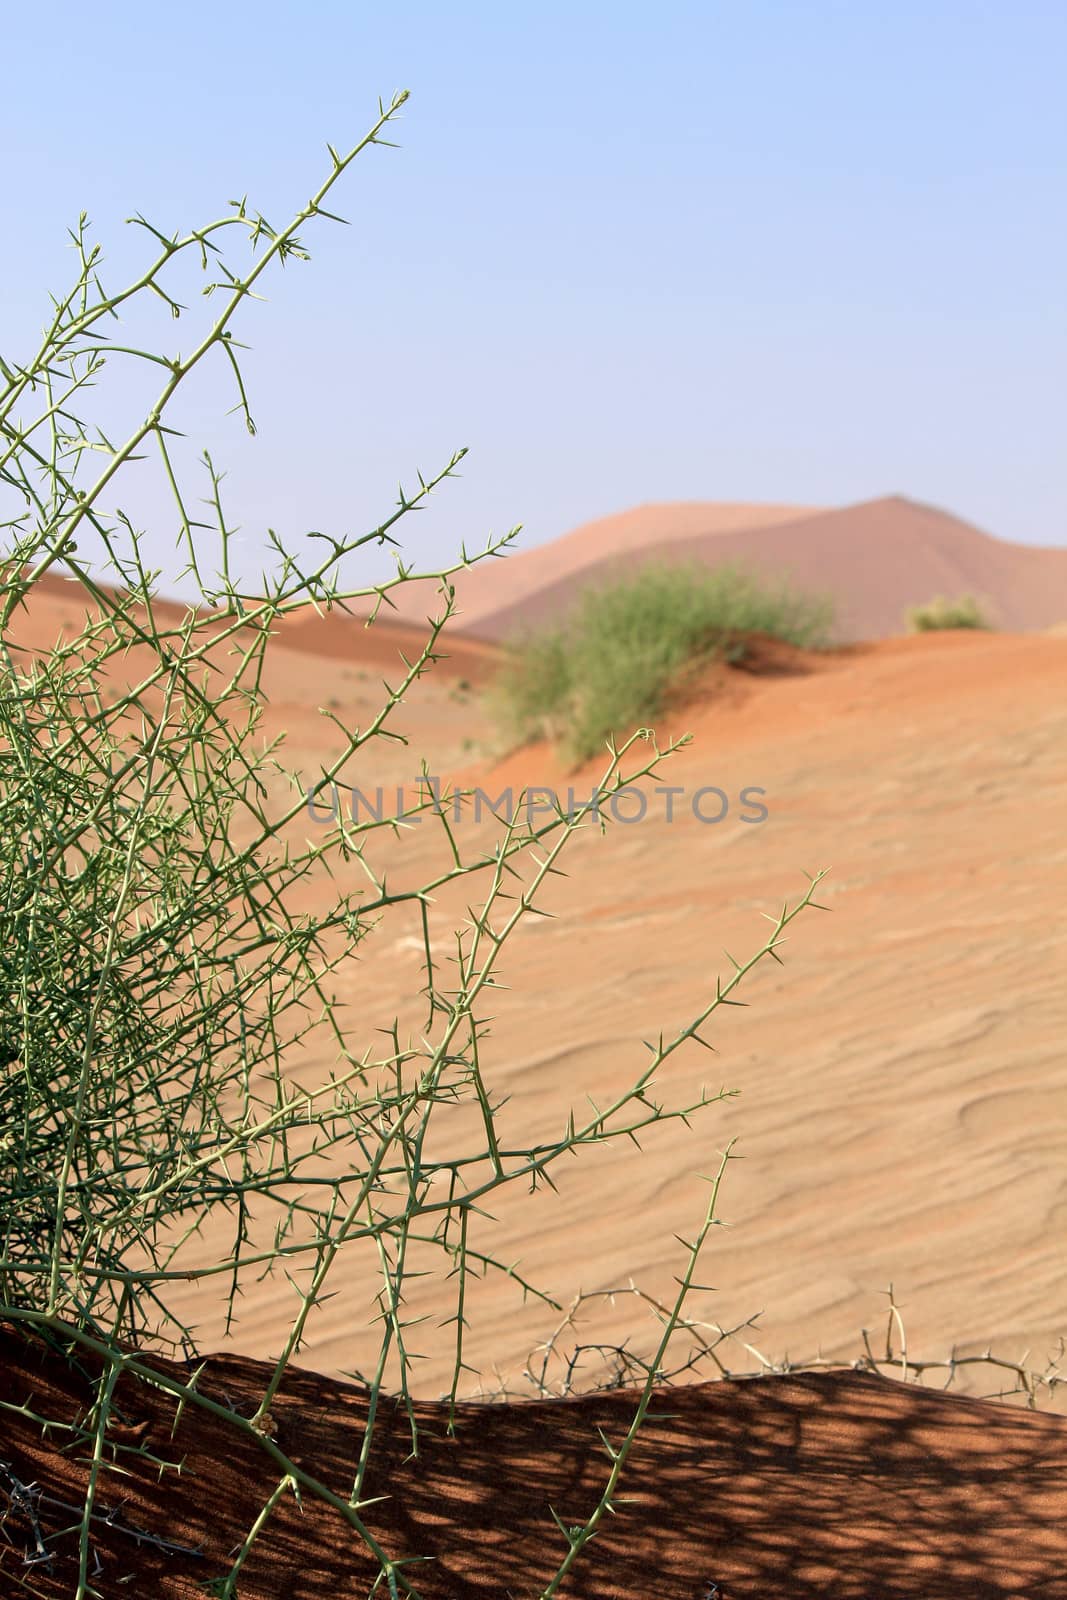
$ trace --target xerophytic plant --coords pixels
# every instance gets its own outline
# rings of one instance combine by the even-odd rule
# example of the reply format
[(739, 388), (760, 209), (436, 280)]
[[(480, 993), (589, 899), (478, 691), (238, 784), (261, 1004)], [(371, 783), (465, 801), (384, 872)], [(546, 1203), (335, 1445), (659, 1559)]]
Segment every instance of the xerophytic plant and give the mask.
[(984, 630), (991, 628), (992, 624), (974, 596), (963, 595), (955, 599), (939, 596), (926, 603), (909, 608), (905, 614), (905, 621), (909, 632), (916, 633), (930, 631), (959, 629)]
[[(421, 649), (365, 728), (343, 726), (343, 751), (319, 774), (325, 787), (368, 742), (397, 738), (389, 719), (407, 690), (430, 666), (454, 605), (450, 576), (477, 556), (432, 574), (415, 574), (399, 559), (391, 580), (346, 589), (340, 564), (366, 546), (397, 545), (395, 527), (453, 473), (460, 455), (408, 493), (379, 527), (357, 536), (325, 537), (322, 561), (304, 564), (272, 534), (278, 568), (249, 593), (235, 579), (218, 471), (204, 458), (222, 570), (208, 581), (202, 523), (193, 520), (167, 417), (172, 398), (201, 363), (219, 362), (252, 429), (231, 322), (274, 264), (308, 257), (300, 238), (358, 155), (383, 138), (407, 95), (397, 95), (347, 154), (332, 150), (325, 182), (282, 230), (242, 204), (208, 225), (170, 236), (139, 217), (152, 257), (128, 288), (110, 293), (84, 218), (73, 236), (79, 269), (33, 354), (0, 362), (0, 482), (7, 497), (0, 600), (0, 1319), (30, 1338), (90, 1353), (103, 1364), (90, 1412), (74, 1433), (90, 1464), (78, 1533), (77, 1600), (93, 1594), (92, 1513), (110, 1462), (104, 1449), (119, 1376), (151, 1383), (181, 1406), (220, 1406), (152, 1366), (153, 1343), (197, 1347), (170, 1300), (175, 1279), (215, 1283), (229, 1316), (248, 1273), (284, 1272), (295, 1294), (292, 1324), (254, 1417), (226, 1417), (272, 1457), (278, 1487), (213, 1593), (235, 1595), (242, 1566), (282, 1495), (321, 1496), (377, 1561), (383, 1592), (418, 1594), (407, 1552), (383, 1549), (364, 1513), (378, 1397), (397, 1391), (407, 1405), (414, 1453), (420, 1442), (409, 1392), (412, 1352), (403, 1296), (409, 1274), (432, 1261), (453, 1289), (453, 1407), (463, 1380), (467, 1282), (472, 1274), (509, 1270), (519, 1291), (553, 1301), (485, 1248), (481, 1213), (496, 1190), (550, 1181), (554, 1163), (592, 1143), (637, 1136), (653, 1122), (687, 1119), (719, 1095), (667, 1106), (656, 1097), (657, 1070), (700, 1032), (755, 964), (770, 956), (816, 886), (778, 916), (764, 945), (698, 1002), (688, 1023), (658, 1040), (608, 1105), (579, 1114), (562, 1108), (557, 1137), (519, 1149), (502, 1141), (482, 1013), (514, 929), (529, 916), (580, 817), (558, 813), (534, 827), (518, 812), (489, 849), (464, 859), (444, 808), (425, 806), (441, 830), (441, 871), (415, 888), (390, 889), (374, 848), (403, 845), (395, 820), (346, 819), (300, 843), (304, 785), (262, 736), (264, 658), (272, 625), (298, 608), (364, 602), (374, 619), (400, 584), (434, 576), (442, 602)], [(380, 1320), (380, 1353), (367, 1381), (371, 1420), (352, 1460), (350, 1494), (338, 1495), (271, 1442), (265, 1420), (343, 1253), (362, 1257), (364, 1295), (352, 1314)], [(338, 971), (396, 909), (415, 910), (423, 933), (425, 1029), (411, 1041), (388, 1018), (352, 1022), (333, 988)], [(173, 498), (175, 520), (200, 601), (186, 610), (160, 604), (134, 521), (112, 507), (115, 479), (131, 461), (153, 455)], [(603, 1495), (580, 1526), (558, 1524), (559, 1557), (547, 1553), (543, 1596), (554, 1594), (608, 1510), (714, 1218), (725, 1155), (712, 1164), (707, 1210), (688, 1246), (630, 1434), (608, 1452)], [(128, 347), (111, 338), (132, 300), (156, 295), (183, 319), (170, 274), (190, 257), (202, 270), (212, 316), (181, 357)], [(19, 633), (43, 579), (59, 566), (75, 576), (88, 609), (77, 636), (32, 649)], [(108, 370), (116, 360), (137, 361), (159, 380), (143, 420), (116, 442), (102, 417)], [(435, 895), (468, 880), (474, 899), (447, 968), (434, 957)], [(608, 754), (604, 792), (650, 776), (664, 755), (645, 729)], [(322, 896), (323, 911), (293, 911), (293, 887), (337, 864), (357, 868), (359, 889)], [(334, 1069), (311, 1087), (287, 1074), (287, 1064), (311, 1035), (329, 1039)], [(222, 1209), (232, 1220), (232, 1245), (223, 1260), (197, 1250), (199, 1224)], [(476, 1134), (436, 1142), (432, 1132), (455, 1106), (472, 1108)], [(105, 555), (102, 574), (79, 557), (79, 537), (91, 532)], [(290, 798), (279, 809), (267, 797), (281, 779)], [(230, 240), (249, 247), (236, 264), (223, 253)], [(653, 754), (630, 765), (639, 743)]]
[(804, 648), (828, 644), (835, 606), (828, 596), (804, 593), (730, 562), (712, 568), (696, 563), (667, 564), (651, 560), (630, 573), (587, 587), (561, 621), (530, 628), (516, 638), (496, 682), (498, 716), (508, 733), (523, 740), (544, 736), (557, 740), (569, 756), (580, 763), (597, 755), (608, 738), (624, 739), (636, 728), (659, 717), (686, 675), (714, 660), (743, 661), (757, 632)]

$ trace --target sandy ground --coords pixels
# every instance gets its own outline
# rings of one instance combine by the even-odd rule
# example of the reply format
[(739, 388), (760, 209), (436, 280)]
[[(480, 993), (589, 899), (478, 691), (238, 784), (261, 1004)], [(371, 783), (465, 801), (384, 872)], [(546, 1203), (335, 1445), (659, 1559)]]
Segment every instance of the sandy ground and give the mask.
[[(661, 1388), (638, 1434), (613, 1505), (559, 1592), (572, 1600), (789, 1600), (821, 1596), (841, 1600), (1036, 1600), (1063, 1595), (1067, 1581), (1067, 1419), (942, 1394), (860, 1373), (838, 1372)], [(277, 1449), (301, 1476), (300, 1502), (285, 1492), (266, 1520), (239, 1578), (240, 1600), (359, 1600), (387, 1588), (359, 1537), (315, 1492), (316, 1483), (348, 1496), (368, 1417), (367, 1394), (352, 1384), (291, 1368), (271, 1409), (271, 1442), (235, 1428), (225, 1413), (254, 1414), (271, 1371), (243, 1357), (220, 1355), (196, 1366), (196, 1394), (220, 1408), (213, 1416), (189, 1403), (123, 1375), (115, 1393), (116, 1420), (104, 1446), (89, 1547), (93, 1591), (108, 1600), (134, 1594), (164, 1600), (198, 1600), (208, 1579), (225, 1574), (278, 1483)], [(364, 1492), (366, 1524), (423, 1600), (518, 1600), (543, 1594), (566, 1550), (552, 1514), (574, 1527), (597, 1506), (609, 1468), (601, 1440), (623, 1442), (638, 1396), (625, 1391), (509, 1406), (458, 1404), (451, 1437), (447, 1405), (416, 1404), (419, 1456), (413, 1460), (408, 1417), (399, 1401), (380, 1404)], [(24, 1343), (0, 1323), (0, 1397), (9, 1405), (0, 1474), (5, 1537), (0, 1543), (0, 1585), (47, 1600), (69, 1600), (77, 1587), (76, 1511), (84, 1502), (91, 1452), (55, 1429), (45, 1438), (21, 1409), (28, 1393), (35, 1413), (68, 1423), (92, 1398), (88, 1376)], [(194, 1369), (154, 1358), (152, 1376), (188, 1385)], [(43, 1548), (53, 1559), (28, 1563)]]

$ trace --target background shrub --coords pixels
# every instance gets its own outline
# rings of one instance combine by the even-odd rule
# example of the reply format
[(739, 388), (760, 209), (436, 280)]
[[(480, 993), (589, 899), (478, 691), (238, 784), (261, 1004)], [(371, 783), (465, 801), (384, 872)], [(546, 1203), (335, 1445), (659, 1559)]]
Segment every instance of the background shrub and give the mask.
[(964, 595), (954, 600), (939, 596), (924, 604), (911, 607), (906, 613), (905, 620), (910, 633), (948, 629), (989, 629), (992, 625), (973, 596)]
[(715, 659), (743, 660), (752, 634), (765, 634), (803, 648), (828, 644), (835, 609), (830, 597), (793, 591), (787, 583), (772, 584), (734, 563), (710, 569), (699, 563), (675, 565), (652, 562), (624, 578), (585, 590), (563, 622), (528, 631), (517, 639), (495, 686), (496, 715), (509, 735), (524, 740), (546, 736), (559, 742), (576, 761), (594, 756), (611, 734), (620, 739), (659, 715), (684, 669)]

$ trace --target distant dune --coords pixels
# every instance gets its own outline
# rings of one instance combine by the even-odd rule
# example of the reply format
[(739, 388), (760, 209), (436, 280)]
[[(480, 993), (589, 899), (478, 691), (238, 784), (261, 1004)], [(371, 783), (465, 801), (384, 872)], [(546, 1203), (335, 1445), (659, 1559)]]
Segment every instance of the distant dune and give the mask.
[[(558, 539), (481, 563), (453, 577), (458, 611), (444, 638), (444, 673), (479, 683), (494, 664), (493, 648), (526, 626), (563, 615), (582, 588), (634, 570), (650, 560), (744, 563), (773, 579), (785, 576), (798, 587), (830, 593), (837, 604), (836, 638), (843, 644), (903, 634), (905, 609), (941, 595), (975, 594), (997, 628), (1015, 633), (1044, 630), (1067, 623), (1067, 548), (1022, 545), (996, 538), (945, 511), (896, 495), (834, 509), (782, 505), (688, 502), (643, 505), (584, 524)], [(326, 618), (309, 607), (278, 626), (284, 641), (323, 656), (351, 655), (392, 666), (401, 651), (408, 656), (425, 641), (426, 619), (441, 614), (442, 601), (435, 582), (413, 582), (391, 594), (393, 606), (383, 607), (373, 630), (364, 629), (362, 616), (335, 610)], [(85, 608), (76, 586), (50, 574), (37, 590), (36, 609), (45, 597), (74, 620)], [(185, 608), (171, 604), (161, 615), (175, 621)]]
[[(976, 594), (998, 627), (1023, 632), (1046, 628), (1067, 618), (1067, 549), (1019, 545), (995, 538), (949, 513), (895, 495), (834, 510), (796, 512), (794, 508), (652, 505), (589, 526), (500, 566), (514, 570), (499, 582), (499, 604), (490, 606), (489, 586), (496, 572), (488, 570), (472, 603), (466, 603), (466, 591), (456, 588), (463, 610), (458, 624), (469, 634), (501, 641), (521, 627), (563, 614), (580, 587), (632, 570), (652, 557), (668, 561), (742, 561), (771, 578), (786, 576), (799, 587), (829, 592), (838, 603), (837, 638), (846, 643), (903, 633), (905, 608), (940, 595)], [(527, 582), (524, 592), (515, 596), (516, 576)], [(748, 509), (753, 515), (747, 522), (733, 518)], [(560, 565), (553, 573), (552, 551), (558, 551)]]

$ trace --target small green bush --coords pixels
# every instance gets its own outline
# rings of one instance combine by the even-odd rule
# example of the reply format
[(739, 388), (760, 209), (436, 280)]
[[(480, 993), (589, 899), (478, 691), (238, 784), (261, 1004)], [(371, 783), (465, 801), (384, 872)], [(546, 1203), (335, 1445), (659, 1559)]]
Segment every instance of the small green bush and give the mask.
[(772, 585), (733, 563), (709, 569), (698, 563), (671, 565), (650, 562), (635, 574), (585, 591), (564, 621), (520, 635), (495, 683), (495, 712), (509, 736), (525, 740), (544, 736), (559, 742), (576, 761), (590, 758), (612, 734), (620, 738), (659, 715), (684, 669), (718, 658), (737, 662), (746, 655), (751, 635), (759, 632), (804, 648), (827, 644), (834, 610), (830, 597), (798, 593), (783, 583)]
[(913, 633), (949, 629), (989, 629), (992, 625), (973, 596), (965, 594), (954, 601), (939, 595), (925, 604), (912, 607), (906, 612), (905, 619), (909, 632)]

